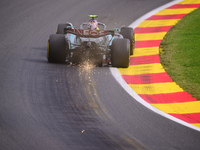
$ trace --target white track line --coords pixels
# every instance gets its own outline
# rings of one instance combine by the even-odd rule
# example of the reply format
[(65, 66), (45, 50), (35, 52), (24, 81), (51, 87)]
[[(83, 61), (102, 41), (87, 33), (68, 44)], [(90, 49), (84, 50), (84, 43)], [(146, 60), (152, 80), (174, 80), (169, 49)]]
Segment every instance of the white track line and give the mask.
[[(180, 124), (195, 130), (198, 131), (200, 131), (200, 128), (197, 127), (193, 125), (181, 120), (174, 117), (156, 108), (151, 105), (144, 100), (134, 91), (133, 90), (124, 80), (119, 72), (117, 68), (110, 68), (110, 70), (112, 74), (117, 81), (125, 90), (125, 91), (137, 101), (143, 105), (147, 108), (162, 116), (167, 118)], [(150, 17), (156, 13), (160, 11), (177, 3), (183, 0), (175, 0), (171, 2), (160, 7), (155, 9), (141, 17), (131, 24), (128, 26), (134, 28), (138, 25), (143, 21)]]

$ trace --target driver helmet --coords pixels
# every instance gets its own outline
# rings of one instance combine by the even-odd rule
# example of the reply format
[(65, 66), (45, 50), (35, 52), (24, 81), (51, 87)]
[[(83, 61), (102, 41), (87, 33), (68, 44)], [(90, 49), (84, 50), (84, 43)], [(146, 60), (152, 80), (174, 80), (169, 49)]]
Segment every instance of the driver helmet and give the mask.
[(98, 24), (97, 20), (91, 20), (89, 21), (87, 27), (88, 25), (88, 29), (93, 30), (98, 30), (99, 28), (98, 29)]

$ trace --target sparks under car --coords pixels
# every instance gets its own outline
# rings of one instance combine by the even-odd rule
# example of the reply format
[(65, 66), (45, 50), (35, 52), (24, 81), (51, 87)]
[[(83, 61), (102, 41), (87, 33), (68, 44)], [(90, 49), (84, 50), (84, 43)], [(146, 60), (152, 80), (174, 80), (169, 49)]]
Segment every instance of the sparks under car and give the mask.
[(90, 15), (91, 18), (89, 22), (85, 22), (80, 25), (80, 28), (76, 29), (72, 24), (68, 22), (64, 24), (60, 24), (58, 25), (56, 34), (49, 35), (47, 54), (47, 58), (49, 62), (56, 63), (60, 63), (69, 62), (74, 64), (78, 64), (85, 61), (89, 61), (98, 66), (110, 65), (114, 67), (127, 68), (129, 65), (130, 57), (133, 53), (134, 45), (134, 33), (133, 28), (127, 27), (123, 27), (119, 29), (115, 28), (112, 30), (107, 30), (106, 25), (100, 22), (97, 22), (96, 18), (99, 17), (96, 15)]

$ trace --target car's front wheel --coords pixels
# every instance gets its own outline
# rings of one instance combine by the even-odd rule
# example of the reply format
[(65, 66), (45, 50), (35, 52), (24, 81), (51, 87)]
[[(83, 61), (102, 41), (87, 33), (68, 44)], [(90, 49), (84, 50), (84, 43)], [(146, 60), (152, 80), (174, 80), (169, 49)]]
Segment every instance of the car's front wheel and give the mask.
[(63, 24), (58, 24), (56, 34), (64, 34), (64, 28), (66, 28), (72, 25), (69, 24), (67, 23)]
[(130, 40), (130, 55), (133, 55), (134, 51), (133, 53), (134, 49), (135, 41), (135, 36), (133, 28), (129, 27), (122, 27), (121, 29), (121, 33), (123, 36), (125, 38)]

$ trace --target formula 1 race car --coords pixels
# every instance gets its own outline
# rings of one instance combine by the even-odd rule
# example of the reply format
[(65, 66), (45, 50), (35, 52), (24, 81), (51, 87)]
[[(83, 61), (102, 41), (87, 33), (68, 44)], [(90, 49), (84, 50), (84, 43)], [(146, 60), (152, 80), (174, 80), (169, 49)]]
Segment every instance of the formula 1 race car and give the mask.
[(89, 61), (97, 66), (111, 65), (114, 67), (126, 68), (129, 67), (130, 57), (133, 53), (134, 45), (134, 33), (133, 28), (127, 27), (123, 27), (119, 29), (115, 28), (112, 30), (107, 30), (106, 25), (100, 22), (97, 22), (96, 18), (99, 17), (96, 15), (90, 15), (91, 18), (89, 22), (82, 23), (79, 29), (75, 29), (72, 23), (67, 22), (67, 23), (58, 25), (56, 34), (53, 34), (49, 36), (47, 52), (47, 58), (49, 62), (56, 63), (63, 63), (67, 61), (68, 63), (78, 64), (85, 61)]

